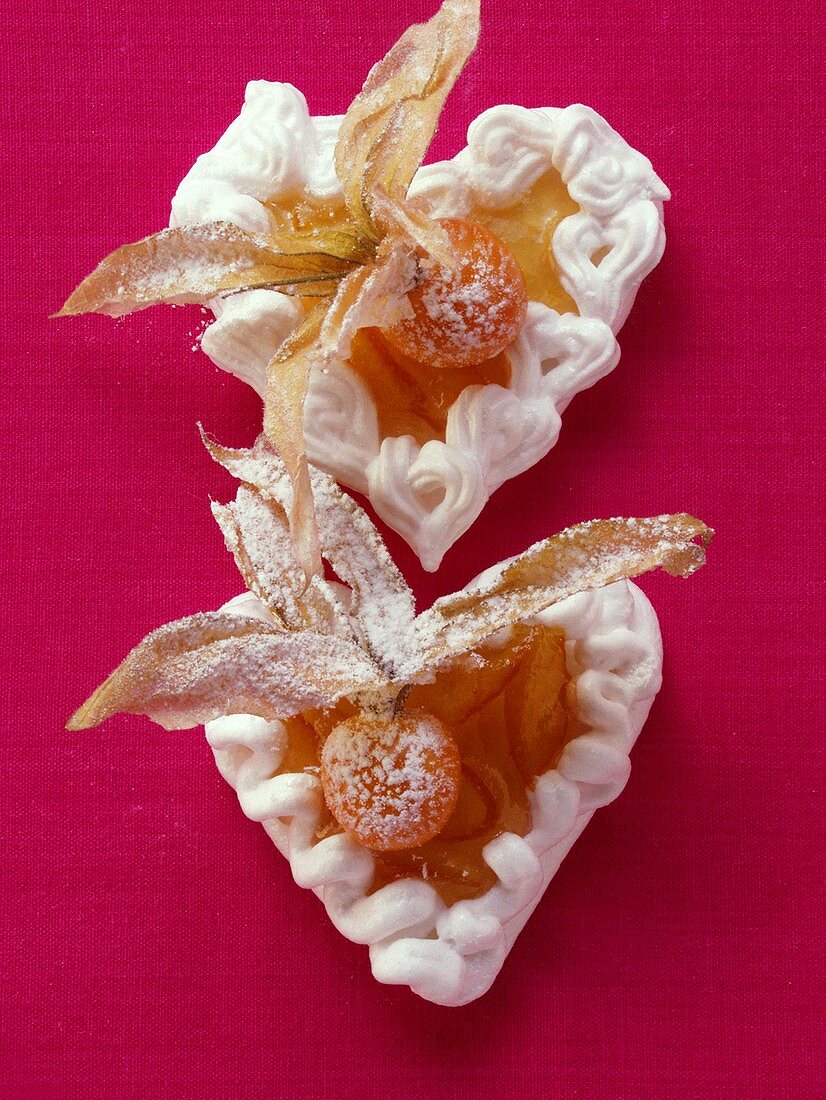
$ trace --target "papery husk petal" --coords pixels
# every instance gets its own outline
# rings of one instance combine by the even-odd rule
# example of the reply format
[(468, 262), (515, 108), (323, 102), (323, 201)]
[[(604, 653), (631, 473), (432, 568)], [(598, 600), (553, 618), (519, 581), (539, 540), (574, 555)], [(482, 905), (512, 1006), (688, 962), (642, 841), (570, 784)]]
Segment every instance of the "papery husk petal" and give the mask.
[(309, 585), (305, 586), (303, 573), (294, 562), (289, 524), (286, 513), (280, 504), (253, 487), (241, 485), (234, 503), (222, 505), (213, 502), (212, 511), (247, 586), (279, 621), (290, 629), (313, 629), (320, 633), (338, 633), (349, 638), (352, 634), (343, 609), (329, 584), (322, 577), (313, 577)]
[(377, 241), (381, 230), (373, 218), (372, 195), (380, 187), (394, 203), (402, 203), (435, 133), (444, 103), (478, 41), (480, 18), (480, 0), (447, 0), (427, 23), (410, 26), (385, 57), (372, 68), (361, 91), (348, 110), (341, 127), (335, 151), (335, 164), (350, 214), (363, 236)]
[(203, 426), (199, 424), (199, 430), (203, 444), (214, 461), (228, 471), (232, 476), (248, 485), (256, 488), (263, 494), (277, 503), (288, 514), (292, 499), (292, 487), (284, 462), (264, 433), (259, 434), (251, 448), (231, 448), (220, 444), (206, 433)]
[[(76, 289), (56, 316), (97, 312), (117, 317), (162, 303), (181, 304), (201, 302), (221, 293), (249, 289), (272, 288), (294, 294), (334, 294), (340, 280), (353, 270), (357, 261), (321, 251), (324, 241), (320, 236), (312, 249), (310, 239), (295, 240), (284, 234), (262, 235), (248, 233), (229, 222), (215, 222), (168, 229), (113, 251)], [(347, 251), (338, 237), (330, 245), (338, 252)]]
[(353, 595), (350, 614), (357, 619), (364, 639), (371, 653), (389, 675), (402, 664), (415, 615), (415, 602), (412, 591), (392, 559), (379, 533), (363, 509), (348, 495), (342, 492), (332, 478), (313, 470), (312, 479), (323, 555), (341, 581), (349, 587)]
[(313, 367), (323, 360), (320, 336), (326, 308), (317, 305), (294, 335), (279, 351), (269, 364), (265, 398), (264, 429), (269, 440), (281, 456), (293, 488), (289, 512), (290, 526), (295, 557), (304, 574), (306, 588), (313, 576), (321, 576), (323, 571), (313, 504), (303, 428), (304, 404)]
[(326, 357), (346, 360), (350, 355), (353, 338), (359, 330), (372, 327), (386, 329), (413, 314), (406, 294), (415, 286), (416, 264), (407, 241), (394, 238), (383, 241), (375, 264), (364, 265), (341, 282), (335, 298), (325, 316), (320, 335), (320, 343)]
[(458, 263), (456, 250), (447, 233), (431, 216), (416, 203), (408, 201), (392, 201), (382, 188), (377, 188), (372, 195), (372, 207), (374, 218), (388, 240), (397, 246), (402, 243), (409, 249), (418, 248), (439, 265), (448, 269), (455, 269)]
[(232, 554), (247, 587), (286, 628), (297, 629), (302, 621), (296, 597), (300, 592), (304, 582), (303, 573), (295, 567), (292, 556), (289, 523), (282, 509), (270, 502), (265, 502), (260, 515), (255, 505), (255, 494), (243, 486), (238, 491), (235, 502), (226, 504), (211, 503), (212, 513), (222, 532), (227, 548)]
[(385, 684), (376, 667), (359, 647), (343, 639), (308, 631), (286, 632), (257, 620), (221, 612), (193, 616), (165, 626), (149, 635), (76, 713), (67, 725), (70, 730), (90, 728), (119, 712), (146, 714), (168, 730), (188, 728), (224, 715), (247, 712), (271, 720), (287, 718), (308, 709), (329, 707), (342, 697), (363, 691), (380, 691)]
[(415, 620), (418, 653), (407, 673), (412, 676), (424, 668), (451, 655), (471, 649), (499, 629), (509, 626), (577, 593), (606, 586), (618, 580), (637, 576), (660, 567), (674, 576), (689, 576), (705, 563), (705, 548), (714, 532), (695, 517), (681, 514), (646, 518), (618, 518), (579, 524), (535, 545), (516, 558), (492, 580), (476, 589), (443, 597)]
[(374, 259), (375, 247), (358, 234), (355, 228), (330, 228), (319, 226), (309, 229), (274, 230), (266, 234), (269, 245), (274, 251), (286, 254), (297, 254), (320, 255), (344, 261), (351, 267), (367, 263)]
[[(338, 577), (353, 592), (349, 615), (356, 619), (370, 651), (389, 673), (399, 661), (399, 649), (407, 643), (415, 612), (414, 597), (405, 580), (393, 561), (379, 533), (365, 511), (325, 473), (310, 467), (322, 556), (328, 561)], [(252, 449), (232, 449), (219, 446), (202, 432), (205, 445), (214, 459), (232, 474), (279, 504), (281, 508), (288, 510), (292, 491), (283, 461), (273, 450), (264, 436), (260, 436)]]

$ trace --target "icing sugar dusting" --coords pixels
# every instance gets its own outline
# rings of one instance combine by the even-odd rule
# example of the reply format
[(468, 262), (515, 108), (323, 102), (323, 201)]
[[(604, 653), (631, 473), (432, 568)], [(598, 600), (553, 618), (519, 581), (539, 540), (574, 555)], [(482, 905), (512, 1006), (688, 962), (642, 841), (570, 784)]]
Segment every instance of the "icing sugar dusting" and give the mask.
[(164, 230), (158, 236), (155, 249), (146, 255), (139, 253), (124, 268), (124, 282), (115, 290), (119, 298), (133, 297), (136, 290), (143, 297), (161, 298), (194, 293), (200, 288), (207, 294), (216, 282), (252, 269), (255, 265), (258, 250), (266, 256), (268, 243), (264, 237), (251, 235), (244, 251), (239, 246), (239, 232), (224, 222), (187, 227), (186, 244), (182, 243), (176, 230)]
[[(322, 552), (339, 579), (352, 591), (351, 621), (370, 653), (388, 674), (406, 663), (415, 609), (413, 595), (368, 516), (327, 474), (312, 468), (311, 473)], [(292, 502), (292, 489), (282, 461), (261, 436), (252, 450), (222, 448), (203, 437), (214, 459), (247, 485), (255, 487), (279, 506), (283, 513), (288, 513)], [(284, 528), (279, 546), (270, 540), (269, 551), (262, 545), (260, 554), (255, 554), (255, 565), (262, 571), (254, 577), (242, 569), (247, 583), (265, 580), (271, 597), (275, 597), (286, 581), (297, 578), (288, 535)], [(247, 490), (240, 490), (235, 505), (248, 496)], [(250, 531), (251, 547), (258, 545), (255, 531)], [(313, 583), (328, 589), (322, 578), (314, 578)], [(300, 584), (292, 583), (292, 591), (300, 590)], [(277, 559), (270, 563), (267, 552)]]
[(495, 260), (490, 242), (483, 239), (475, 252), (465, 257), (461, 273), (438, 267), (423, 289), (422, 300), (425, 310), (442, 339), (447, 335), (452, 343), (463, 345), (468, 348), (485, 348), (500, 330), (503, 316), (510, 306), (510, 288), (503, 276), (500, 265)]

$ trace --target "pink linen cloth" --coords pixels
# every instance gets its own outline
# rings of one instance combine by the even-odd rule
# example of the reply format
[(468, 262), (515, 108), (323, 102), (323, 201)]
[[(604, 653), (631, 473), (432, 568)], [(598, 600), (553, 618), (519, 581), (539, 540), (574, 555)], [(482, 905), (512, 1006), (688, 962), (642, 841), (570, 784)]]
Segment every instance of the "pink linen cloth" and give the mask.
[(410, 21), (431, 15), (436, 0), (289, 3), (4, 1), (4, 215), (3, 303), (4, 575), (2, 962), (0, 1093), (3, 1097), (460, 1098), (816, 1097), (826, 1091), (822, 1073), (823, 777), (822, 526), (818, 528), (823, 226), (817, 156), (824, 14), (815, 0), (714, 3), (486, 0), (481, 47), (451, 99), (433, 154), (452, 155), (472, 118), (491, 104), (591, 105), (651, 160), (675, 196), (666, 209), (668, 247), (621, 333), (622, 363), (611, 376), (574, 400), (551, 456), (499, 491), (435, 577), (425, 575), (397, 536), (388, 540), (423, 606), (492, 563), (573, 522), (599, 516), (688, 510), (718, 528), (707, 568), (688, 583), (656, 575), (642, 582), (658, 609), (666, 646), (665, 685), (635, 751), (627, 791), (594, 819), (547, 892), (489, 996), (462, 1010), (443, 1010), (371, 979), (366, 950), (343, 940), (218, 775), (200, 730), (169, 735), (142, 718), (121, 718), (82, 735), (64, 732), (66, 717), (149, 629), (227, 600), (240, 586), (207, 504), (232, 494), (231, 480), (202, 452), (195, 422), (230, 444), (251, 442), (260, 412), (255, 396), (192, 349), (205, 322), (197, 309), (154, 310), (126, 319), (46, 320), (77, 282), (112, 248), (163, 226), (177, 181), (238, 113), (247, 79), (293, 81), (317, 114), (343, 112), (369, 69)]

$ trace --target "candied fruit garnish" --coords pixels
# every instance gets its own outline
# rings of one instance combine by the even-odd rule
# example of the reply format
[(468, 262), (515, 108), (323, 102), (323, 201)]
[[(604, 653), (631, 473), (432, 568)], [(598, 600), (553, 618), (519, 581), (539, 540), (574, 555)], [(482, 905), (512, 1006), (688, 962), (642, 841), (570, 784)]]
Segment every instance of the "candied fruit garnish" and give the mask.
[(456, 267), (449, 268), (425, 259), (420, 262), (416, 286), (407, 295), (414, 315), (397, 323), (384, 333), (391, 344), (416, 362), (440, 369), (452, 369), (474, 365), (499, 355), (515, 338), (525, 317), (527, 300), (524, 278), (515, 257), (497, 235), (479, 224), (459, 218), (445, 218), (437, 222), (447, 235), (455, 251)]
[(451, 733), (441, 721), (423, 711), (405, 710), (390, 716), (356, 715), (335, 726), (324, 742), (321, 754), (321, 775), (325, 798), (334, 817), (366, 847), (379, 851), (392, 851), (421, 845), (438, 834), (452, 814), (459, 792), (461, 768), (459, 753)]

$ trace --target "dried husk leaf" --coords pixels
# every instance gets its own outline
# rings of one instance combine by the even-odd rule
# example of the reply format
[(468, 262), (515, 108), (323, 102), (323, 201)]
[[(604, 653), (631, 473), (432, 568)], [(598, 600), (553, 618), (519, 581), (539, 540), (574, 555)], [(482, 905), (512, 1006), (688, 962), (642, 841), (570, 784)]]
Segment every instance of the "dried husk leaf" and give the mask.
[(282, 458), (293, 488), (289, 519), (295, 558), (304, 575), (304, 587), (308, 585), (313, 576), (321, 576), (323, 572), (309, 474), (303, 428), (304, 405), (312, 369), (324, 357), (319, 341), (326, 309), (318, 305), (308, 316), (291, 339), (283, 346), (269, 364), (265, 397), (264, 428), (266, 435)]
[(199, 424), (201, 439), (212, 459), (240, 481), (259, 490), (263, 494), (277, 503), (288, 514), (291, 506), (292, 489), (287, 471), (283, 460), (263, 433), (258, 436), (251, 448), (229, 448), (220, 444), (206, 433), (203, 426)]
[(375, 258), (375, 248), (372, 243), (361, 237), (355, 228), (319, 226), (307, 229), (273, 230), (267, 233), (267, 239), (272, 249), (280, 253), (289, 254), (320, 254), (345, 261), (352, 266), (368, 263)]
[(309, 585), (304, 588), (304, 577), (294, 560), (288, 519), (284, 510), (277, 502), (250, 486), (240, 486), (235, 502), (224, 505), (212, 503), (212, 511), (247, 586), (281, 623), (293, 630), (312, 629), (320, 633), (337, 633), (347, 637), (353, 636), (343, 610), (333, 591), (323, 578), (313, 577)]
[(334, 294), (340, 281), (357, 266), (354, 243), (347, 244), (342, 234), (333, 234), (326, 243), (323, 235), (294, 237), (285, 234), (253, 235), (228, 222), (214, 222), (165, 230), (112, 252), (77, 288), (56, 316), (97, 312), (117, 317), (161, 303), (180, 304), (201, 302), (220, 293), (260, 288), (276, 288), (282, 292), (309, 296)]
[(248, 712), (270, 720), (287, 718), (308, 709), (329, 707), (342, 697), (363, 691), (380, 691), (386, 686), (376, 667), (361, 649), (344, 639), (308, 631), (288, 633), (254, 619), (219, 612), (196, 615), (167, 625), (149, 635), (76, 713), (67, 725), (70, 730), (90, 728), (119, 712), (145, 714), (167, 729), (185, 729), (224, 715)]
[(212, 513), (222, 532), (227, 548), (232, 554), (247, 587), (267, 608), (276, 619), (288, 629), (299, 629), (303, 623), (296, 596), (303, 584), (303, 574), (295, 568), (292, 557), (288, 520), (282, 510), (270, 502), (265, 502), (260, 515), (255, 515), (254, 493), (242, 486), (238, 491), (235, 502), (226, 504), (211, 503)]
[(504, 568), (496, 578), (474, 591), (457, 593), (441, 598), (415, 621), (419, 652), (408, 675), (446, 657), (472, 648), (502, 627), (509, 626), (579, 592), (594, 589), (659, 568), (675, 576), (689, 576), (705, 562), (705, 549), (714, 532), (695, 517), (680, 514), (646, 518), (620, 518), (579, 524), (533, 546)]
[(367, 239), (378, 240), (382, 229), (372, 209), (372, 196), (381, 188), (391, 202), (402, 206), (412, 180), (433, 138), (444, 103), (478, 41), (480, 18), (480, 0), (447, 0), (427, 23), (410, 26), (385, 57), (372, 68), (361, 91), (348, 110), (341, 127), (335, 151), (335, 168), (343, 187), (345, 202), (358, 229)]
[(331, 478), (314, 470), (312, 476), (322, 551), (337, 576), (353, 592), (350, 614), (357, 619), (363, 637), (371, 653), (389, 676), (402, 665), (415, 615), (415, 602), (412, 591), (392, 559), (379, 533), (367, 515), (350, 496), (342, 492)]
[(439, 265), (452, 270), (458, 266), (458, 257), (454, 246), (445, 230), (424, 210), (413, 201), (393, 202), (381, 187), (377, 187), (371, 197), (371, 208), (377, 224), (381, 226), (387, 244), (398, 249), (402, 247), (410, 250), (415, 246)]
[[(405, 580), (393, 561), (379, 533), (364, 510), (325, 473), (310, 467), (322, 556), (328, 561), (340, 580), (350, 588), (353, 596), (349, 614), (357, 620), (361, 633), (374, 656), (390, 675), (399, 660), (399, 648), (406, 645), (415, 615), (414, 597)], [(231, 449), (219, 446), (202, 432), (204, 443), (214, 460), (237, 477), (286, 510), (289, 506), (291, 490), (283, 461), (272, 450), (265, 437), (260, 436), (251, 449)]]
[(537, 544), (509, 564), (491, 587), (491, 592), (502, 592), (530, 585), (559, 585), (559, 577), (570, 569), (554, 544), (559, 540), (566, 556), (579, 555), (590, 569), (598, 561), (610, 569), (609, 555), (620, 555), (627, 567), (631, 554), (635, 555), (642, 573), (658, 567), (671, 575), (685, 577), (699, 569), (705, 562), (705, 548), (713, 536), (713, 531), (697, 518), (687, 514), (675, 514), (645, 518), (618, 518), (601, 521), (592, 521), (569, 528), (553, 538)]
[(325, 315), (320, 336), (320, 345), (327, 360), (334, 357), (344, 361), (349, 357), (354, 336), (359, 330), (372, 327), (386, 329), (413, 314), (406, 294), (414, 287), (416, 278), (416, 264), (407, 241), (394, 236), (383, 241), (379, 249), (376, 263), (362, 266), (341, 282), (336, 296)]

